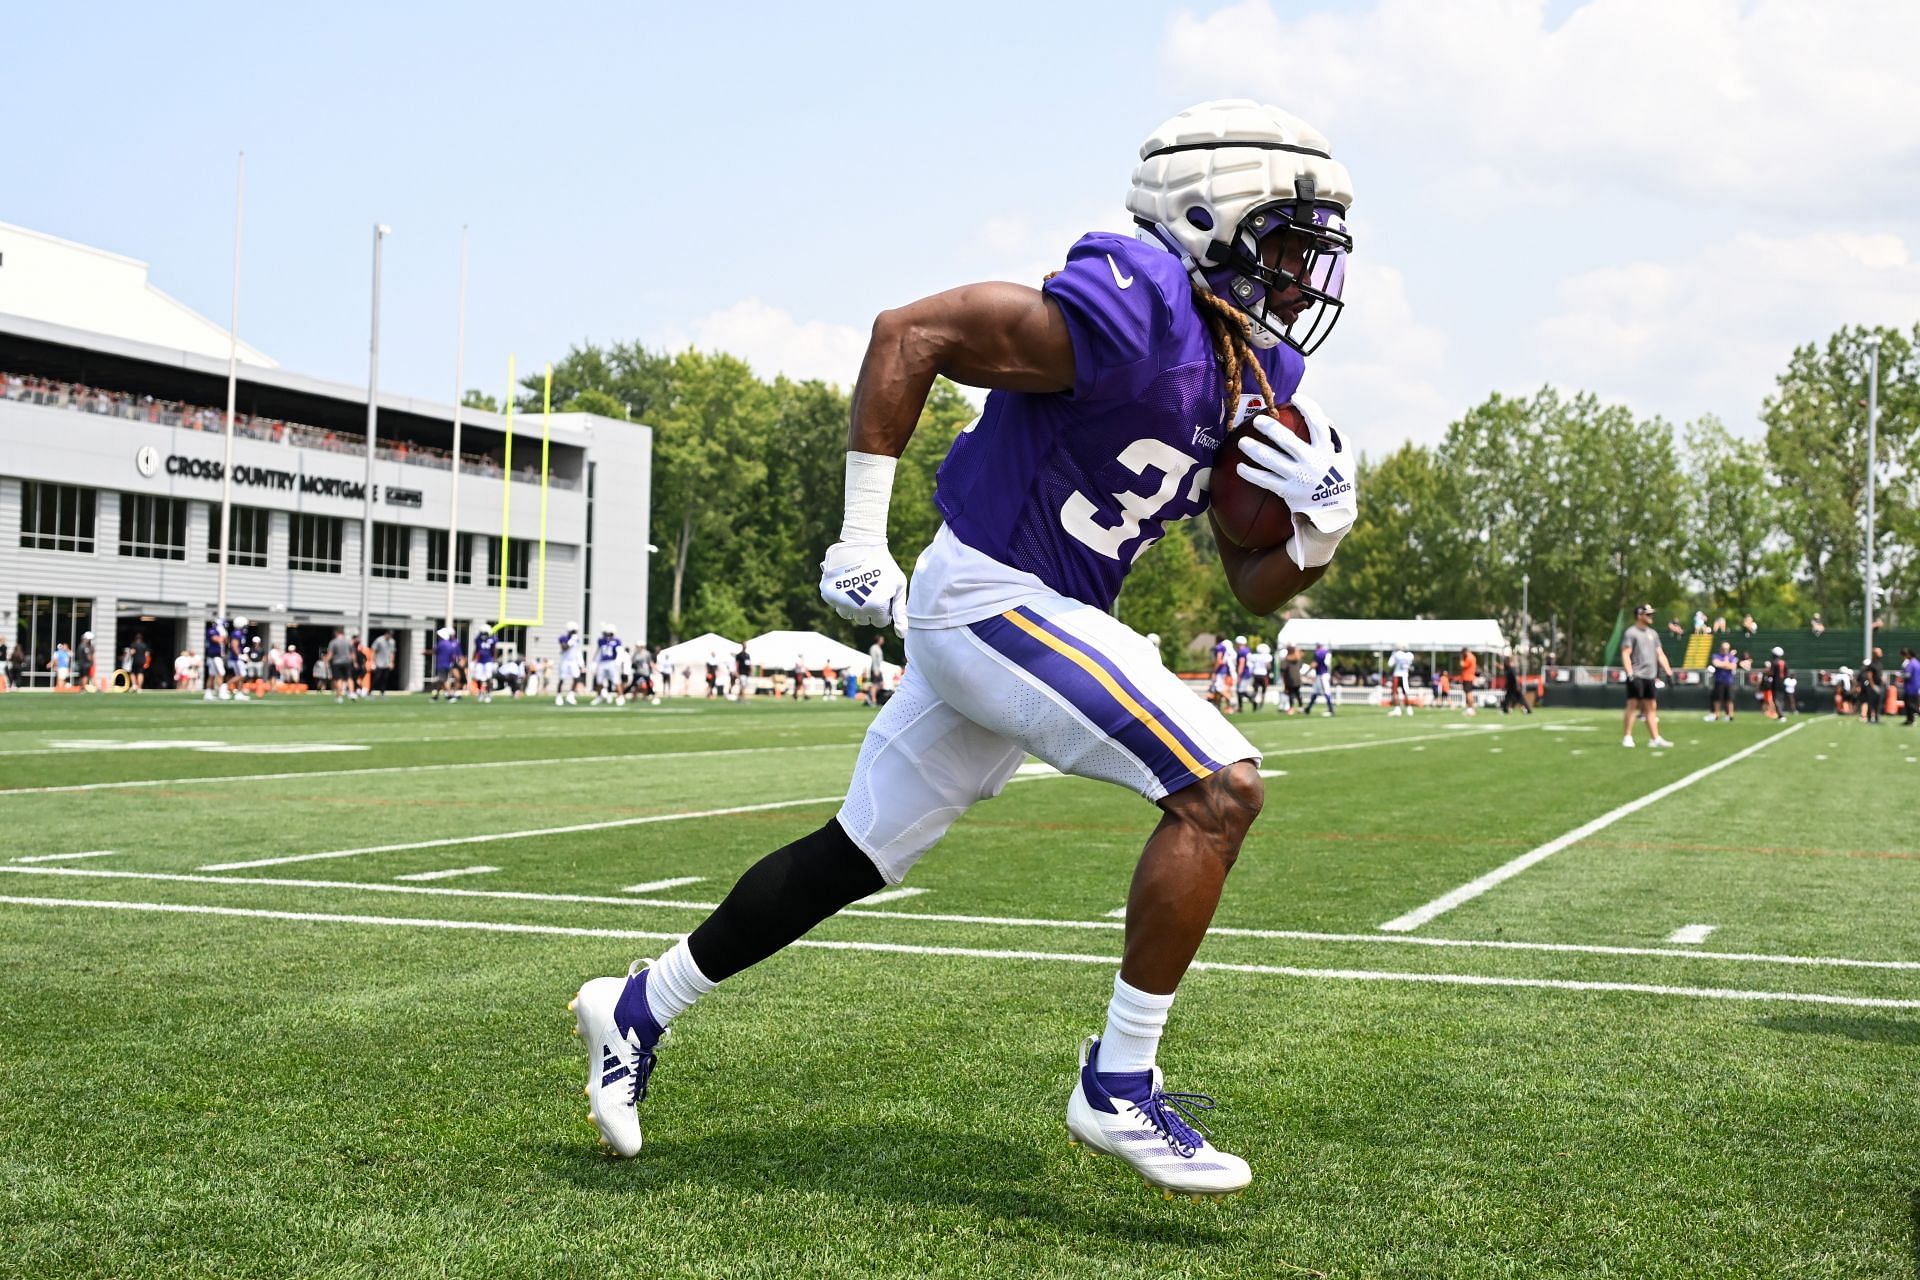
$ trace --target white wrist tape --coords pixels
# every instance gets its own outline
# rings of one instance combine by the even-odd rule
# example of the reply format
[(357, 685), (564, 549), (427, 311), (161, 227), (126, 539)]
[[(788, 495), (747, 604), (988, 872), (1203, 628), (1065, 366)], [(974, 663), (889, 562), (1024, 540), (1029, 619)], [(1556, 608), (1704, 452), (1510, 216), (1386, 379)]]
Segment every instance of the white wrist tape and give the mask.
[(844, 543), (886, 543), (891, 490), (898, 462), (898, 458), (849, 450), (846, 456), (844, 517), (840, 541)]

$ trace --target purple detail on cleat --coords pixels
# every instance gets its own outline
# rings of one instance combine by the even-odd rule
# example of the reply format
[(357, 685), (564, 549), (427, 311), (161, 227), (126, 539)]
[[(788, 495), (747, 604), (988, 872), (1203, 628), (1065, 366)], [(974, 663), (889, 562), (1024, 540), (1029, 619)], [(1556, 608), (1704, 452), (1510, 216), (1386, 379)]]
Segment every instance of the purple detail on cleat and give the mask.
[(1098, 1043), (1097, 1038), (1088, 1048), (1086, 1060), (1081, 1069), (1081, 1089), (1088, 1103), (1093, 1109), (1111, 1114), (1117, 1114), (1117, 1109), (1107, 1091), (1102, 1085), (1097, 1066)]
[(617, 1066), (603, 1075), (602, 1080), (603, 1088), (611, 1085), (628, 1074), (628, 1069), (624, 1066)]
[(665, 1030), (654, 1020), (646, 1000), (645, 989), (650, 970), (644, 969), (628, 979), (625, 987), (617, 1000), (613, 1011), (615, 1028), (624, 1035), (630, 1032), (637, 1034), (641, 1049), (650, 1051), (656, 1046)]
[(1124, 1099), (1143, 1106), (1149, 1101), (1153, 1091), (1153, 1076), (1151, 1070), (1131, 1072), (1098, 1073), (1100, 1084), (1110, 1096)]

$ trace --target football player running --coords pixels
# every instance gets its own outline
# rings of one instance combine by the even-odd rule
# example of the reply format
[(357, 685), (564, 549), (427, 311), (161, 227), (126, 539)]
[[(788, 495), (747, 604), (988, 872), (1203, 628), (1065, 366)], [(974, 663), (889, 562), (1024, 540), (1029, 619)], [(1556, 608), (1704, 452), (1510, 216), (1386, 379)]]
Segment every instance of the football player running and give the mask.
[[(1164, 1089), (1155, 1054), (1177, 988), (1205, 934), (1243, 840), (1263, 802), (1258, 753), (1218, 710), (1190, 694), (1149, 643), (1108, 613), (1129, 568), (1169, 523), (1208, 511), (1210, 468), (1247, 395), (1301, 406), (1311, 427), (1307, 442), (1264, 416), (1239, 474), (1276, 494), (1294, 513), (1294, 533), (1283, 545), (1252, 551), (1218, 538), (1222, 569), (1248, 611), (1267, 615), (1320, 577), (1354, 517), (1353, 495), (1315, 491), (1345, 447), (1321, 411), (1295, 396), (1306, 361), (1336, 320), (1348, 249), (1349, 177), (1317, 130), (1274, 108), (1236, 99), (1198, 105), (1160, 126), (1143, 146), (1128, 200), (1138, 235), (1088, 234), (1040, 290), (1000, 282), (959, 287), (879, 316), (852, 398), (843, 533), (823, 559), (822, 594), (846, 619), (905, 633), (908, 662), (899, 687), (869, 728), (839, 815), (752, 866), (699, 928), (657, 960), (583, 984), (571, 1006), (588, 1051), (590, 1116), (607, 1145), (629, 1157), (643, 1145), (638, 1115), (667, 1025), (718, 983), (774, 953), (844, 907), (903, 878), (970, 804), (997, 794), (1030, 752), (1062, 771), (1127, 787), (1161, 810), (1128, 892), (1124, 953), (1103, 1032), (1085, 1038), (1065, 1115), (1072, 1140), (1119, 1158), (1168, 1193), (1232, 1193), (1251, 1179), (1247, 1162), (1214, 1146), (1196, 1117), (1212, 1100)], [(990, 389), (982, 416), (954, 441), (937, 478), (936, 501), (944, 520), (908, 583), (885, 540), (892, 477), (935, 377)]]

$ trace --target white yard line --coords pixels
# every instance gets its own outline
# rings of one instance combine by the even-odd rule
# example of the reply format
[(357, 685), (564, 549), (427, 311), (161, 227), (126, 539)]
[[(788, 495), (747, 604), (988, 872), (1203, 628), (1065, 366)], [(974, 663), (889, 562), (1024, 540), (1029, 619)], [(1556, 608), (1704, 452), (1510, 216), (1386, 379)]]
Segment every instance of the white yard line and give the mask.
[(94, 858), (105, 856), (113, 856), (119, 851), (101, 850), (17, 857), (10, 860), (16, 863), (39, 863), (62, 860)]
[[(1330, 752), (1395, 746), (1444, 739), (1451, 741), (1462, 740), (1451, 734), (1442, 732), (1395, 737), (1387, 737), (1342, 743), (1269, 750), (1261, 747), (1263, 760), (1289, 756), (1318, 754)], [(1448, 726), (1456, 729), (1471, 730), (1471, 737), (1503, 733), (1515, 733), (1538, 729), (1545, 726), (1530, 724), (1517, 725), (1466, 725)]]
[(367, 854), (485, 843), (506, 840), (621, 828), (675, 821), (708, 818), (838, 802), (845, 797), (837, 793), (832, 795), (696, 811), (678, 812), (571, 825), (317, 852), (201, 866), (203, 871), (225, 871), (349, 857)]
[(585, 756), (554, 755), (540, 758), (401, 766), (376, 766), (348, 769), (325, 769), (291, 772), (129, 780), (52, 786), (0, 788), (0, 796), (86, 792), (108, 790), (231, 783), (324, 779), (365, 776), (488, 769), (626, 762), (646, 760), (670, 761), (693, 757), (705, 758), (738, 755), (833, 750), (851, 752), (857, 750), (859, 742), (716, 749), (703, 751), (648, 752)]
[(706, 878), (699, 876), (688, 876), (658, 880), (626, 886), (622, 889), (622, 893), (637, 894), (653, 893), (701, 882)]
[(1689, 924), (1676, 929), (1665, 941), (1676, 944), (1701, 944), (1715, 931), (1717, 926), (1706, 924)]
[(475, 865), (465, 867), (444, 869), (396, 876), (396, 880), (406, 882), (434, 881), (470, 875), (498, 872), (501, 868), (489, 865)]
[(1426, 904), (1377, 926), (1383, 931), (1400, 932), (1414, 930), (1593, 834), (1774, 744), (1807, 726), (1804, 721), (1616, 808), (1516, 858)]
[[(1198, 970), (1317, 980), (1390, 982), (1644, 994), (1686, 998), (1814, 1004), (1887, 1009), (1920, 1009), (1920, 1000), (1632, 983), (1342, 969), (1314, 969), (1286, 966), (1197, 961), (1191, 967)], [(679, 933), (480, 921), (280, 911), (191, 904), (0, 896), (0, 903), (20, 906), (217, 916), (299, 922), (631, 940), (678, 940)], [(801, 948), (959, 958), (1117, 966), (1119, 957), (1090, 954), (932, 946), (803, 938), (790, 945)]]
[(917, 887), (902, 887), (878, 892), (859, 900), (858, 905), (867, 906), (878, 905), (929, 893), (928, 889)]
[[(1658, 957), (1803, 966), (1920, 971), (1920, 960), (1887, 960), (1760, 953), (1738, 953), (1597, 944), (1535, 942), (1505, 939), (1484, 940), (1373, 933), (1343, 933), (1213, 926), (1209, 936), (1244, 939), (1411, 946), (1627, 957)], [(600, 895), (400, 885), (387, 882), (125, 871), (84, 868), (0, 865), (0, 873), (80, 878), (315, 889), (519, 901), (712, 911), (717, 902), (631, 898)], [(842, 917), (1035, 929), (1115, 931), (1123, 928), (1124, 907), (1109, 915), (1117, 918), (1089, 920), (874, 910), (854, 906), (837, 913)]]

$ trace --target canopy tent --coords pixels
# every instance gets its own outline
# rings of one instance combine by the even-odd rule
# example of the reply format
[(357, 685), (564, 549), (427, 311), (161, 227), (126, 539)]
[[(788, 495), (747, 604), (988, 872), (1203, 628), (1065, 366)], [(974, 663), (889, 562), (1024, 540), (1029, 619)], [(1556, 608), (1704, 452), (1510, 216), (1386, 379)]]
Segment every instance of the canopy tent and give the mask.
[(676, 669), (683, 670), (696, 666), (705, 666), (717, 649), (722, 664), (729, 666), (741, 645), (717, 633), (709, 632), (700, 636), (660, 650), (656, 656), (659, 661), (669, 663)]
[[(747, 646), (752, 663), (767, 671), (789, 671), (798, 661), (814, 672), (830, 665), (840, 672), (851, 670), (864, 674), (868, 665), (867, 653), (820, 633), (811, 631), (772, 631), (749, 640)], [(901, 667), (888, 661), (884, 666), (889, 682), (898, 675)]]
[(1310, 649), (1321, 643), (1334, 650), (1390, 651), (1402, 647), (1412, 652), (1431, 652), (1467, 650), (1503, 652), (1509, 645), (1495, 619), (1347, 619), (1297, 618), (1286, 621), (1278, 637), (1279, 646), (1295, 645)]

